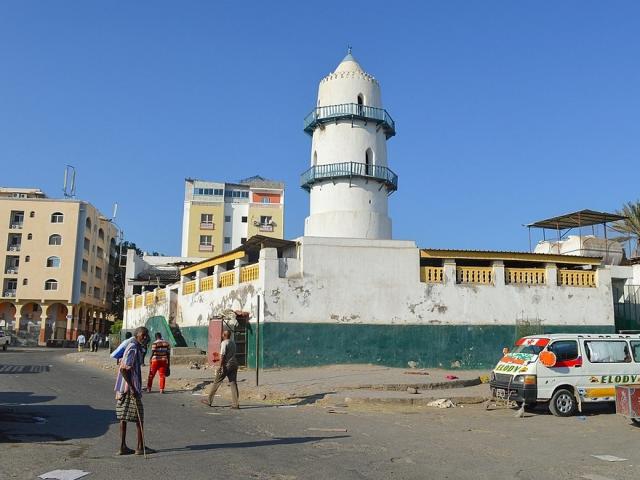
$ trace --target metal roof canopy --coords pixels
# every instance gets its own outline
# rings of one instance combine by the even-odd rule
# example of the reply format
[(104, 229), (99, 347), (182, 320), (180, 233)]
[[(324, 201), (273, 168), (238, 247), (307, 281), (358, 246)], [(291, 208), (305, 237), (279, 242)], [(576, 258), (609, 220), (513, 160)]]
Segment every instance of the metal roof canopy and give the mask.
[(247, 240), (244, 244), (230, 251), (202, 261), (191, 266), (181, 270), (181, 275), (186, 275), (203, 269), (212, 267), (233, 260), (242, 258), (250, 252), (258, 252), (263, 248), (274, 248), (278, 249), (297, 245), (295, 241), (274, 238), (261, 235), (254, 235)]
[(524, 225), (527, 227), (542, 228), (561, 230), (603, 224), (626, 219), (627, 217), (615, 214), (604, 212), (600, 212), (587, 209), (570, 213)]

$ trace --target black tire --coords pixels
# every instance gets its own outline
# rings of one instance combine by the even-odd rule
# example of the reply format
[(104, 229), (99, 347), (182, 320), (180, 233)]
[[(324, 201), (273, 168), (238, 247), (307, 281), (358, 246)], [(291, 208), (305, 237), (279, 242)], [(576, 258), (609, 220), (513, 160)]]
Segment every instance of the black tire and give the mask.
[(631, 420), (634, 426), (639, 427), (640, 427), (640, 419), (635, 418), (631, 418)]
[(574, 395), (570, 390), (561, 388), (554, 393), (549, 404), (549, 409), (553, 415), (561, 417), (569, 417), (574, 415), (577, 410), (577, 403)]

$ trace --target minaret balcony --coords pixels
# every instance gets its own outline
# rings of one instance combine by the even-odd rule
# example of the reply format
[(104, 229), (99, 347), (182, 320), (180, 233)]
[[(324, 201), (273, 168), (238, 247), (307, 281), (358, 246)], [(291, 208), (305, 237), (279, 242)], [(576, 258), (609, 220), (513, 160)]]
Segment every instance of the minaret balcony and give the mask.
[(398, 181), (398, 177), (393, 171), (386, 167), (354, 162), (344, 162), (340, 163), (317, 165), (312, 167), (301, 175), (301, 185), (303, 189), (310, 191), (312, 186), (316, 183), (321, 181), (342, 178), (365, 178), (380, 182), (386, 187), (389, 194), (397, 190)]
[(312, 135), (315, 128), (333, 121), (337, 122), (342, 119), (355, 120), (362, 120), (366, 122), (372, 122), (383, 129), (387, 139), (396, 134), (395, 123), (386, 110), (379, 108), (353, 103), (341, 104), (318, 107), (305, 117), (304, 122), (304, 131), (310, 135)]

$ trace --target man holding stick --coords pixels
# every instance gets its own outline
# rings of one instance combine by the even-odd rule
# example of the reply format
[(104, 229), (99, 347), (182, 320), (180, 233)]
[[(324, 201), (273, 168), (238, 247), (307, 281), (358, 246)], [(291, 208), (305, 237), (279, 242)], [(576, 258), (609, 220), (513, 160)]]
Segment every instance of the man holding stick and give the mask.
[[(141, 366), (143, 355), (143, 346), (149, 335), (147, 328), (139, 326), (134, 332), (133, 339), (127, 346), (120, 362), (115, 386), (116, 398), (116, 415), (120, 423), (121, 444), (118, 455), (128, 455), (134, 453), (138, 455), (145, 455), (149, 453), (155, 453), (155, 451), (145, 446), (143, 425), (144, 421), (144, 408), (141, 400), (142, 388)], [(126, 442), (127, 422), (136, 422), (137, 430), (137, 447), (135, 451), (127, 447)]]

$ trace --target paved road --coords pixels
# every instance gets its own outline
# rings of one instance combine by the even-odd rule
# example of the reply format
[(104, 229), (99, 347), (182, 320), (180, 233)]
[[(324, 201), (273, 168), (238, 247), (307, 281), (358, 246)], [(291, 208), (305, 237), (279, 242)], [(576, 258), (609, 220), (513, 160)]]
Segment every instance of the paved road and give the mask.
[[(484, 479), (507, 478), (532, 479), (549, 478), (603, 480), (637, 479), (640, 475), (639, 430), (607, 409), (589, 412), (585, 418), (558, 419), (542, 412), (520, 420), (509, 410), (485, 411), (481, 406), (441, 410), (413, 408), (405, 411), (336, 409), (333, 414), (326, 408), (300, 405), (297, 409), (248, 404), (238, 412), (225, 408), (207, 408), (197, 403), (200, 397), (184, 392), (145, 395), (148, 443), (159, 452), (145, 460), (139, 457), (116, 457), (118, 431), (113, 412), (112, 373), (62, 361), (63, 352), (50, 350), (0, 352), (0, 478), (33, 479), (49, 470), (78, 468), (92, 473), (86, 479), (131, 478), (131, 468), (139, 478), (194, 479), (226, 478), (235, 479), (353, 479), (374, 478)], [(592, 454), (607, 454), (628, 459), (620, 462), (607, 462), (593, 458)], [(313, 428), (346, 428), (348, 432), (321, 432)], [(131, 430), (130, 445), (134, 443)]]

